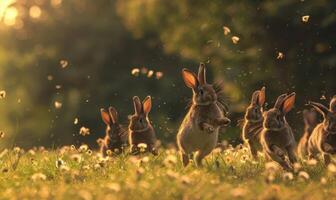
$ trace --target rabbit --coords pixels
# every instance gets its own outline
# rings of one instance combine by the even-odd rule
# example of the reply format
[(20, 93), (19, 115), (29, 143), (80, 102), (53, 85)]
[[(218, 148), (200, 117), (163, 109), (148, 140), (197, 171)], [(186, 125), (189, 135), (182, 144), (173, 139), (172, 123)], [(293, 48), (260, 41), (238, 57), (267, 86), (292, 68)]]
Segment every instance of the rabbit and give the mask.
[(130, 115), (130, 121), (128, 129), (129, 129), (129, 139), (130, 149), (132, 154), (138, 154), (139, 150), (138, 145), (142, 143), (147, 144), (146, 151), (152, 152), (155, 156), (157, 153), (155, 148), (156, 140), (156, 136), (155, 131), (153, 127), (150, 122), (148, 115), (151, 110), (152, 104), (151, 97), (147, 96), (143, 102), (141, 104), (139, 97), (135, 96), (134, 95), (133, 100), (135, 112), (131, 117)]
[(257, 156), (258, 150), (262, 150), (262, 148), (260, 142), (260, 134), (262, 130), (263, 126), (263, 106), (265, 102), (265, 87), (264, 87), (260, 90), (258, 90), (253, 93), (251, 102), (249, 106), (246, 110), (246, 112), (244, 118), (244, 122), (242, 130), (242, 137), (243, 141), (247, 144), (251, 152), (252, 155), (256, 160)]
[(329, 110), (326, 106), (319, 103), (314, 102), (310, 102), (307, 104), (314, 107), (323, 117), (323, 122), (319, 123), (314, 129), (308, 142), (308, 154), (309, 158), (317, 157), (318, 152), (322, 154), (324, 161), (327, 166), (331, 161), (331, 156), (336, 154), (336, 94), (330, 102)]
[(111, 151), (116, 153), (120, 153), (122, 149), (127, 143), (127, 134), (126, 132), (119, 123), (118, 114), (115, 108), (111, 106), (107, 112), (105, 109), (101, 109), (101, 116), (103, 121), (106, 125), (106, 134), (104, 140), (100, 141), (101, 148), (100, 150), (103, 157), (105, 157), (107, 153), (106, 152), (107, 150), (111, 150)]
[[(285, 116), (294, 106), (296, 94), (294, 93), (289, 95), (285, 94), (279, 96), (273, 108), (269, 110), (264, 112), (264, 116), (263, 129), (261, 133), (261, 143), (266, 156), (266, 157), (271, 159), (279, 163), (284, 169), (289, 171), (293, 169), (293, 163), (297, 162), (296, 153), (296, 142), (291, 128), (287, 122)], [(287, 154), (289, 161), (285, 158)]]
[(306, 108), (303, 112), (304, 126), (304, 133), (301, 138), (298, 144), (297, 151), (298, 157), (303, 160), (308, 156), (308, 141), (314, 129), (318, 123), (317, 114), (315, 110), (316, 109), (307, 110)]
[(226, 114), (223, 109), (222, 104), (218, 98), (218, 91), (214, 89), (214, 85), (208, 84), (206, 81), (206, 70), (205, 66), (202, 62), (199, 67), (198, 77), (197, 75), (187, 69), (182, 69), (182, 76), (186, 86), (192, 89), (193, 94), (191, 106), (180, 127), (177, 136), (177, 143), (181, 156), (184, 167), (188, 165), (190, 156), (195, 152), (194, 158), (197, 166), (202, 166), (202, 159), (209, 154), (217, 145), (219, 129), (230, 124), (230, 119), (225, 116)]

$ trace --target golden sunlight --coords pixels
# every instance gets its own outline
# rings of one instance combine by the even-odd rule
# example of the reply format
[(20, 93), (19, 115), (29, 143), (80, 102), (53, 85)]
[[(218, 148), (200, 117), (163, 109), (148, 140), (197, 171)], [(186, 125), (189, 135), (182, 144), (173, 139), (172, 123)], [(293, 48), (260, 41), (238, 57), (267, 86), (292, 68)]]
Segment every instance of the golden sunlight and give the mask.
[(29, 10), (29, 14), (31, 18), (39, 18), (41, 16), (42, 12), (41, 8), (38, 6), (32, 6)]
[[(5, 18), (7, 17), (5, 16), (8, 10), (8, 7), (15, 2), (17, 1), (15, 0), (1, 0), (0, 3), (0, 21), (1, 21)], [(11, 16), (13, 15), (13, 12), (8, 14)]]

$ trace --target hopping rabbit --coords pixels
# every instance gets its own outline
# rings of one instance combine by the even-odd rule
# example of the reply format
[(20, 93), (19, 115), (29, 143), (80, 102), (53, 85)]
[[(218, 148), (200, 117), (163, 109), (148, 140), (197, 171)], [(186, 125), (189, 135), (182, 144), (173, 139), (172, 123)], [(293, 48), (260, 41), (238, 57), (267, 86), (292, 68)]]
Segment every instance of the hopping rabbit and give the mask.
[(182, 77), (187, 87), (191, 88), (193, 93), (192, 104), (179, 129), (177, 136), (177, 142), (184, 166), (188, 165), (190, 156), (195, 152), (195, 161), (198, 166), (202, 166), (202, 159), (210, 153), (217, 145), (219, 129), (228, 125), (230, 121), (225, 115), (222, 105), (218, 99), (218, 94), (214, 88), (214, 86), (206, 82), (206, 70), (205, 66), (202, 62), (199, 67), (198, 77), (197, 75), (187, 69), (182, 69)]
[[(295, 99), (296, 93), (289, 94), (291, 95), (284, 94), (279, 96), (273, 108), (269, 110), (264, 112), (264, 116), (263, 129), (261, 133), (261, 143), (263, 147), (265, 153), (267, 157), (279, 163), (284, 169), (288, 170), (292, 170), (292, 164), (297, 161), (295, 152), (296, 146), (296, 142), (291, 128), (287, 122), (285, 116), (294, 106)], [(289, 162), (286, 158), (286, 154), (289, 158)]]
[(248, 144), (250, 150), (253, 157), (257, 159), (257, 156), (258, 150), (262, 150), (262, 148), (260, 142), (260, 134), (263, 128), (263, 106), (265, 102), (265, 87), (264, 87), (260, 90), (258, 90), (253, 93), (251, 102), (249, 106), (246, 110), (242, 132), (242, 138), (246, 144)]
[(104, 139), (101, 143), (101, 152), (104, 157), (106, 156), (106, 151), (109, 150), (116, 153), (121, 152), (123, 145), (124, 147), (127, 143), (127, 133), (122, 127), (119, 123), (118, 114), (115, 108), (111, 106), (107, 111), (103, 109), (99, 110), (101, 111), (101, 116), (103, 121), (106, 125), (106, 134)]
[(306, 158), (308, 155), (308, 141), (314, 129), (318, 123), (317, 114), (315, 110), (316, 109), (307, 110), (306, 108), (303, 112), (304, 126), (304, 133), (301, 138), (298, 144), (297, 150), (299, 158), (302, 159), (306, 159)]
[(331, 161), (331, 156), (336, 154), (336, 96), (334, 96), (330, 102), (329, 109), (322, 104), (313, 102), (309, 102), (309, 105), (313, 106), (318, 112), (322, 114), (323, 118), (323, 122), (319, 123), (315, 128), (308, 142), (308, 150), (309, 158), (317, 157), (317, 154), (321, 153), (324, 159), (325, 164), (329, 164)]
[(139, 97), (135, 96), (134, 98), (133, 96), (133, 101), (135, 113), (131, 116), (130, 115), (129, 132), (129, 141), (131, 152), (131, 153), (135, 154), (139, 153), (139, 150), (138, 145), (142, 143), (147, 145), (146, 150), (153, 153), (155, 156), (157, 153), (155, 148), (156, 138), (156, 137), (154, 129), (150, 122), (148, 115), (151, 110), (152, 104), (151, 97), (147, 96), (143, 102), (141, 104)]

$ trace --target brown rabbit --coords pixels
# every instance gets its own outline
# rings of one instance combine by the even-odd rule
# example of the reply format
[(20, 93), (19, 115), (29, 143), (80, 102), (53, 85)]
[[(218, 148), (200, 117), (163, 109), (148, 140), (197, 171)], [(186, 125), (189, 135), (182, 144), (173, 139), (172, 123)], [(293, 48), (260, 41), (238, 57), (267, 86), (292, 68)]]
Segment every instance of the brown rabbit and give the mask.
[[(293, 93), (289, 95), (285, 94), (279, 96), (273, 108), (269, 110), (264, 112), (264, 116), (263, 129), (261, 133), (261, 143), (263, 147), (265, 153), (267, 157), (279, 163), (284, 169), (288, 170), (292, 170), (292, 164), (297, 161), (295, 152), (296, 144), (294, 136), (291, 128), (285, 119), (285, 115), (293, 108), (296, 94)], [(290, 162), (286, 159), (286, 154), (289, 158)]]
[(253, 93), (251, 103), (247, 109), (245, 115), (244, 119), (244, 123), (242, 131), (242, 138), (246, 144), (248, 144), (250, 150), (253, 157), (257, 159), (257, 154), (258, 150), (262, 150), (262, 148), (260, 142), (260, 134), (262, 130), (263, 126), (263, 106), (265, 102), (265, 87), (264, 87), (260, 90), (258, 90)]
[(198, 77), (192, 72), (187, 69), (182, 69), (182, 76), (187, 87), (191, 88), (193, 93), (192, 104), (179, 129), (177, 136), (177, 142), (182, 158), (184, 166), (187, 166), (189, 162), (189, 158), (192, 153), (196, 152), (195, 157), (196, 164), (201, 167), (202, 163), (202, 159), (210, 153), (217, 145), (219, 129), (228, 125), (231, 121), (226, 117), (222, 108), (222, 104), (218, 101), (218, 97), (213, 85), (206, 83), (206, 72), (205, 65), (201, 63), (199, 67)]
[(103, 121), (106, 125), (106, 135), (104, 139), (101, 143), (101, 152), (104, 157), (106, 156), (106, 152), (107, 150), (111, 150), (113, 152), (121, 152), (123, 145), (124, 147), (127, 143), (127, 133), (122, 127), (119, 123), (118, 118), (118, 114), (115, 108), (111, 106), (108, 112), (103, 109), (99, 110), (101, 111), (101, 116)]
[(308, 156), (308, 141), (314, 129), (318, 123), (316, 111), (313, 109), (309, 110), (305, 109), (303, 112), (304, 126), (304, 133), (300, 140), (298, 144), (297, 150), (299, 158), (304, 159)]
[(309, 158), (316, 157), (318, 153), (322, 153), (325, 163), (325, 164), (329, 164), (331, 160), (331, 155), (336, 155), (336, 95), (331, 100), (329, 109), (323, 105), (319, 103), (309, 102), (309, 105), (313, 106), (318, 112), (322, 114), (323, 118), (323, 122), (322, 122), (316, 126), (308, 142), (308, 150)]
[(134, 106), (135, 112), (131, 117), (130, 115), (129, 134), (129, 141), (131, 152), (131, 153), (135, 154), (139, 153), (139, 150), (138, 145), (142, 143), (146, 144), (147, 146), (146, 150), (151, 152), (156, 155), (155, 142), (156, 144), (156, 137), (154, 129), (151, 124), (148, 115), (151, 109), (152, 105), (151, 97), (147, 96), (143, 102), (142, 104), (139, 98), (140, 97), (134, 96), (133, 99)]

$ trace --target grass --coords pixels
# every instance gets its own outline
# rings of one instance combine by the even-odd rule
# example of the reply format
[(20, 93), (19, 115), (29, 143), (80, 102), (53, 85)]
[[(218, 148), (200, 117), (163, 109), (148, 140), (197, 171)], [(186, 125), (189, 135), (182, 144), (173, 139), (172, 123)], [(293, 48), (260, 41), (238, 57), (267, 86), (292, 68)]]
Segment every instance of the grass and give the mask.
[[(31, 150), (24, 152), (18, 148), (3, 151), (0, 155), (1, 170), (0, 175), (0, 199), (82, 199), (86, 200), (97, 199), (199, 199), (327, 199), (336, 199), (336, 173), (332, 165), (328, 171), (321, 163), (302, 163), (293, 174), (284, 172), (273, 163), (265, 163), (262, 155), (257, 162), (250, 159), (247, 148), (230, 148), (223, 151), (217, 149), (205, 159), (203, 168), (198, 168), (192, 163), (185, 169), (178, 158), (178, 153), (173, 149), (161, 149), (158, 156), (153, 156), (149, 154), (145, 154), (138, 156), (131, 156), (126, 153), (106, 159), (99, 157), (96, 152), (92, 152), (83, 146), (77, 149), (69, 147), (51, 151), (41, 150)], [(309, 178), (305, 177), (308, 173)]]

